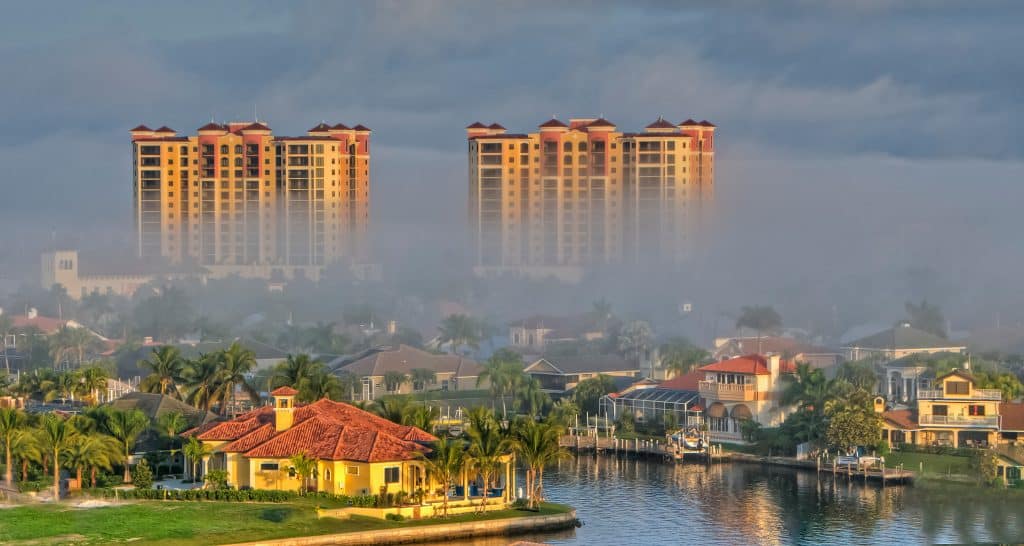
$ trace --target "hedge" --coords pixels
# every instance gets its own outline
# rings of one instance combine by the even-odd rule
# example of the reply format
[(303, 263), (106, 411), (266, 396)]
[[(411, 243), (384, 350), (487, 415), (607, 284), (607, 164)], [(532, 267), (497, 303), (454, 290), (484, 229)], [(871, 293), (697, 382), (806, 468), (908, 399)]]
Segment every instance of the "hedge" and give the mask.
[(303, 496), (291, 491), (249, 489), (245, 490), (229, 489), (194, 489), (182, 490), (168, 489), (126, 489), (99, 488), (84, 490), (89, 494), (100, 497), (125, 499), (183, 501), (259, 502), (283, 503), (299, 499), (321, 499), (333, 501), (345, 506), (372, 507), (378, 502), (376, 496), (370, 495), (357, 496), (335, 495), (324, 492), (309, 493)]

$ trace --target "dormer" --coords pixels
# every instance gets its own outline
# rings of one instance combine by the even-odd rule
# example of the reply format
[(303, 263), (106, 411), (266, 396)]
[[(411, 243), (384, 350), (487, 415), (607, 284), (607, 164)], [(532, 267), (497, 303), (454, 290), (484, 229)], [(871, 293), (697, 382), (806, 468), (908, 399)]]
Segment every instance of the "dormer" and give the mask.
[(283, 386), (274, 390), (270, 393), (274, 400), (275, 431), (280, 432), (286, 430), (292, 426), (294, 417), (295, 399), (298, 391), (288, 386)]

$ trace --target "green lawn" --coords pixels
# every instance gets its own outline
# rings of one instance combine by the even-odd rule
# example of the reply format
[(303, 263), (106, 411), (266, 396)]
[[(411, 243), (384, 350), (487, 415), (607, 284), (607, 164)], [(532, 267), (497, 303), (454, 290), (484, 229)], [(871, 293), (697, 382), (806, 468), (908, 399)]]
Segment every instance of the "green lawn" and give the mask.
[(945, 475), (949, 474), (974, 475), (975, 471), (970, 468), (971, 461), (969, 457), (908, 452), (901, 452), (895, 451), (885, 456), (887, 467), (891, 468), (903, 463), (905, 470), (920, 472), (922, 462), (925, 475)]
[(99, 508), (77, 509), (69, 505), (38, 505), (0, 509), (0, 543), (43, 545), (72, 543), (79, 544), (104, 544), (130, 541), (134, 544), (185, 545), (218, 544), (297, 536), (398, 528), (423, 525), (561, 513), (571, 510), (566, 505), (546, 504), (539, 514), (514, 510), (490, 512), (482, 516), (467, 514), (441, 520), (437, 519), (397, 522), (360, 517), (349, 520), (317, 519), (311, 506), (304, 504), (274, 504), (167, 501), (139, 501), (131, 504)]

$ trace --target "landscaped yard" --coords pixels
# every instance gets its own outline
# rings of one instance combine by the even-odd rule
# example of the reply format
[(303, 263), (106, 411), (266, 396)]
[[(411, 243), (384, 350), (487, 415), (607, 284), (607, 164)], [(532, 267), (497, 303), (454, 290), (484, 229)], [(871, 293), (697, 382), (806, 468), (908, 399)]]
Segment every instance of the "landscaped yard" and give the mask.
[(922, 462), (925, 475), (973, 475), (977, 472), (970, 468), (971, 462), (970, 457), (894, 451), (885, 457), (887, 467), (893, 468), (902, 463), (905, 470), (920, 472)]
[(138, 501), (130, 504), (95, 508), (76, 508), (69, 504), (53, 505), (37, 505), (0, 509), (0, 543), (44, 545), (73, 543), (78, 544), (104, 544), (130, 541), (134, 544), (183, 545), (202, 545), (232, 543), (274, 538), (398, 528), (424, 525), (562, 513), (571, 509), (567, 505), (545, 504), (540, 513), (511, 510), (491, 512), (481, 516), (466, 514), (447, 518), (399, 522), (360, 517), (344, 520), (328, 518), (317, 519), (312, 506), (305, 503), (250, 503), (167, 501)]

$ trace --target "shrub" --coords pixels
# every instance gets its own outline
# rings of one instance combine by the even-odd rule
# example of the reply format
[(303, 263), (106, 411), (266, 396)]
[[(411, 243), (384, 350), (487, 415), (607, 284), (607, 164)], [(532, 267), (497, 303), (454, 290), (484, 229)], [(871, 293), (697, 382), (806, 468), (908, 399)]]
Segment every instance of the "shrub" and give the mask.
[(152, 488), (153, 480), (153, 474), (146, 459), (142, 459), (136, 466), (132, 476), (135, 489), (148, 490)]
[(207, 472), (205, 479), (206, 486), (215, 490), (223, 490), (228, 489), (228, 473), (224, 470), (212, 470)]
[(400, 514), (391, 514), (389, 513), (384, 517), (388, 520), (392, 521), (401, 522), (405, 520), (406, 518)]

